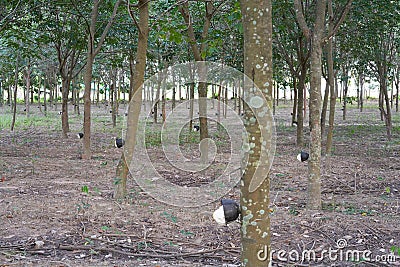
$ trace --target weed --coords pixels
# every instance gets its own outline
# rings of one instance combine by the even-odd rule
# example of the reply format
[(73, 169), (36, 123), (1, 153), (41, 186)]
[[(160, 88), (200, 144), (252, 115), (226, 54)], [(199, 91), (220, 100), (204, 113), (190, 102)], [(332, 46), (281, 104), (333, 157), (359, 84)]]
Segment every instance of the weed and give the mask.
[(113, 186), (118, 185), (121, 183), (122, 179), (119, 177), (115, 177), (114, 180), (113, 184), (115, 185)]
[(171, 241), (165, 241), (164, 244), (170, 246), (175, 246), (175, 247), (179, 245), (175, 244)]
[(93, 188), (93, 189), (97, 194), (101, 195), (101, 191), (96, 187)]
[(370, 216), (372, 215), (372, 211), (368, 210), (360, 209), (353, 207), (348, 207), (342, 212), (348, 215), (354, 215), (359, 214), (365, 216)]
[(322, 209), (325, 210), (330, 211), (332, 212), (336, 210), (337, 206), (335, 203), (322, 203)]
[(82, 201), (80, 203), (74, 204), (77, 206), (77, 210), (78, 212), (83, 211), (84, 211), (90, 208), (92, 206), (89, 203)]
[(394, 246), (393, 245), (390, 249), (391, 252), (398, 255), (399, 257), (400, 255), (400, 247)]
[(92, 240), (89, 238), (85, 238), (86, 243), (85, 241), (84, 245), (93, 245), (94, 244), (93, 240)]
[(101, 225), (101, 230), (104, 232), (106, 232), (111, 229), (109, 226), (103, 225), (102, 227)]
[(181, 230), (180, 233), (185, 236), (194, 236), (194, 233), (193, 233), (189, 231)]
[(82, 186), (81, 191), (86, 194), (89, 194), (89, 189), (87, 185), (83, 185), (85, 186)]
[(290, 207), (289, 210), (289, 214), (296, 216), (299, 215), (299, 211), (297, 211), (295, 207)]
[(164, 211), (162, 215), (163, 216), (168, 219), (174, 223), (177, 223), (177, 217), (172, 214), (167, 213), (169, 212)]
[(100, 253), (92, 249), (90, 249), (89, 252), (91, 255), (97, 255)]
[(141, 242), (137, 242), (137, 249), (139, 250), (146, 249), (146, 248), (151, 246), (151, 243), (144, 241), (139, 241)]

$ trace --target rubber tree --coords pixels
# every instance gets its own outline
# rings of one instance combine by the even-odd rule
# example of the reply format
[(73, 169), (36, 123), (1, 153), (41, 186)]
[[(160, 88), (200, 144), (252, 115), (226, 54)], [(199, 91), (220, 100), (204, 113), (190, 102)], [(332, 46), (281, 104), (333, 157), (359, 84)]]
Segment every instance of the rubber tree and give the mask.
[[(142, 86), (144, 82), (144, 78), (146, 66), (146, 59), (148, 42), (149, 28), (149, 0), (139, 0), (138, 4), (139, 12), (139, 19), (136, 24), (138, 31), (138, 41), (136, 55), (136, 62), (133, 73), (134, 77), (130, 80), (133, 81), (132, 94), (129, 94), (129, 99), (130, 103), (128, 108), (127, 125), (124, 150), (117, 166), (114, 194), (114, 198), (121, 199), (125, 197), (127, 193), (127, 189), (126, 185), (129, 172), (129, 163), (131, 162), (135, 146), (137, 129), (138, 127), (140, 111), (142, 104)], [(136, 21), (131, 10), (131, 5), (128, 0), (127, 6), (128, 11), (134, 22)]]
[[(274, 21), (274, 31), (277, 53), (279, 53), (287, 65), (292, 76), (293, 83), (293, 87), (295, 91), (295, 99), (292, 112), (292, 122), (296, 122), (297, 127), (296, 136), (296, 144), (299, 148), (304, 146), (304, 137), (303, 128), (304, 116), (303, 116), (305, 93), (306, 89), (305, 88), (309, 66), (310, 52), (309, 48), (310, 44), (310, 40), (304, 36), (303, 32), (297, 27), (294, 9), (292, 13), (287, 11), (293, 9), (293, 5), (285, 1), (281, 1), (279, 2), (274, 2), (273, 5), (275, 7), (273, 11), (276, 18)], [(296, 25), (294, 29), (292, 26)]]
[(341, 41), (347, 46), (350, 46), (352, 50), (352, 56), (359, 62), (364, 62), (367, 67), (365, 75), (374, 76), (379, 83), (380, 95), (380, 100), (379, 107), (381, 115), (385, 122), (387, 138), (391, 139), (392, 123), (390, 101), (388, 93), (388, 86), (394, 66), (399, 63), (396, 54), (398, 54), (400, 27), (400, 19), (398, 15), (400, 11), (400, 3), (397, 1), (381, 1), (375, 0), (366, 2), (357, 0), (354, 5), (356, 6), (345, 26), (347, 32), (352, 33), (352, 38), (347, 38), (343, 36)]
[[(268, 138), (272, 138), (272, 128), (261, 129), (259, 124), (255, 118), (253, 113), (249, 111), (249, 107), (245, 103), (245, 111), (244, 122), (248, 136), (247, 142), (254, 143), (253, 147), (249, 153), (249, 158), (244, 170), (244, 173), (241, 180), (241, 213), (242, 217), (241, 238), (241, 256), (242, 266), (269, 266), (270, 261), (271, 241), (269, 209), (269, 192), (270, 186), (268, 170), (262, 174), (267, 176), (257, 188), (253, 188), (252, 180), (257, 173), (257, 169), (265, 167), (268, 163), (267, 160), (261, 158), (261, 154), (265, 148), (265, 143), (271, 140), (263, 140), (261, 132), (265, 130), (269, 133)], [(263, 93), (270, 108), (272, 107), (272, 92), (273, 88), (272, 71), (272, 6), (270, 0), (262, 0), (250, 1), (240, 0), (244, 37), (244, 72)], [(244, 87), (245, 95), (251, 93), (252, 88), (247, 86), (245, 81)]]
[[(207, 40), (208, 34), (211, 24), (211, 20), (213, 16), (216, 9), (214, 7), (212, 2), (205, 2), (205, 10), (204, 21), (200, 40), (196, 39), (196, 35), (190, 14), (189, 8), (189, 4), (186, 0), (179, 8), (182, 15), (187, 26), (187, 31), (189, 43), (192, 50), (193, 56), (196, 61), (205, 61), (206, 52), (207, 46)], [(200, 140), (201, 162), (206, 163), (208, 160), (208, 142), (201, 142), (208, 137), (207, 114), (207, 83), (203, 82), (199, 82), (198, 88), (199, 104), (199, 111), (200, 133)], [(196, 44), (200, 42), (200, 47)]]
[(311, 40), (310, 71), (310, 93), (309, 108), (310, 144), (310, 158), (308, 161), (308, 193), (307, 208), (311, 210), (318, 210), (322, 208), (321, 197), (321, 101), (322, 53), (322, 47), (328, 39), (333, 36), (349, 11), (352, 0), (349, 0), (346, 6), (340, 16), (332, 32), (326, 32), (325, 27), (325, 19), (327, 7), (327, 0), (321, 0), (316, 2), (314, 13), (312, 27), (308, 26), (304, 13), (304, 8), (310, 8), (302, 4), (300, 0), (294, 0), (294, 4), (297, 21), (304, 35)]
[(84, 79), (85, 88), (84, 93), (84, 126), (83, 149), (82, 159), (91, 159), (91, 151), (90, 147), (91, 139), (91, 89), (93, 68), (94, 60), (96, 56), (100, 51), (108, 33), (116, 17), (118, 8), (122, 1), (122, 0), (116, 1), (114, 5), (113, 11), (108, 22), (103, 30), (99, 39), (96, 46), (96, 35), (97, 27), (96, 27), (99, 11), (100, 0), (93, 0), (93, 5), (91, 15), (90, 23), (88, 31), (87, 46), (87, 58)]
[[(335, 115), (336, 99), (337, 95), (335, 85), (335, 74), (334, 70), (333, 49), (333, 38), (329, 38), (326, 49), (327, 51), (327, 66), (328, 72), (329, 94), (330, 98), (329, 99), (329, 117), (327, 137), (326, 145), (325, 150), (327, 155), (331, 155), (333, 137), (334, 121)], [(329, 31), (333, 31), (334, 26), (333, 21), (333, 15), (332, 0), (328, 0), (328, 7), (329, 23), (328, 27)]]

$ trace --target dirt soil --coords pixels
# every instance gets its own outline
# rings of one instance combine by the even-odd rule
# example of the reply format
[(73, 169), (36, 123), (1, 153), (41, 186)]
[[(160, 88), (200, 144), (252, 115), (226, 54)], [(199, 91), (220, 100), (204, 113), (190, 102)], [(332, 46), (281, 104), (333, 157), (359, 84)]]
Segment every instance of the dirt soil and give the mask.
[[(196, 208), (179, 208), (159, 202), (141, 190), (131, 177), (128, 182), (129, 195), (124, 201), (117, 201), (112, 198), (115, 179), (115, 171), (122, 150), (113, 147), (112, 137), (118, 135), (118, 130), (112, 130), (111, 118), (95, 120), (92, 140), (93, 160), (81, 160), (81, 141), (74, 136), (81, 128), (82, 116), (71, 114), (71, 132), (68, 139), (62, 139), (59, 125), (20, 127), (14, 132), (4, 129), (0, 131), (0, 266), (52, 266), (56, 267), (79, 266), (240, 266), (240, 226), (237, 221), (225, 226), (219, 226), (212, 220), (212, 213), (219, 205), (218, 201)], [(357, 109), (349, 109), (346, 122), (341, 119), (341, 113), (337, 114), (333, 157), (322, 157), (322, 188), (323, 210), (314, 212), (306, 211), (307, 189), (307, 163), (297, 161), (296, 156), (299, 150), (295, 145), (295, 128), (290, 125), (290, 107), (280, 107), (276, 113), (277, 147), (271, 174), (271, 212), (272, 249), (283, 252), (273, 254), (273, 266), (400, 266), (400, 114), (394, 114), (394, 135), (391, 141), (387, 140), (384, 124), (379, 118), (378, 109), (366, 109), (361, 115)], [(175, 172), (161, 171), (169, 181), (188, 186), (210, 182), (210, 177), (219, 173), (217, 169), (204, 174), (204, 179), (196, 179), (190, 175), (179, 175)], [(152, 160), (163, 159), (162, 150), (156, 146), (149, 148)], [(239, 188), (235, 187), (224, 197), (239, 200)], [(317, 260), (302, 259), (302, 253), (313, 250), (316, 254)], [(97, 109), (93, 118), (107, 116), (107, 110)], [(217, 151), (223, 156), (226, 150), (223, 146)], [(48, 116), (58, 116), (56, 111), (50, 111)], [(308, 138), (306, 126), (305, 131), (307, 143)], [(7, 110), (1, 109), (1, 115)], [(220, 157), (222, 162), (227, 159)]]

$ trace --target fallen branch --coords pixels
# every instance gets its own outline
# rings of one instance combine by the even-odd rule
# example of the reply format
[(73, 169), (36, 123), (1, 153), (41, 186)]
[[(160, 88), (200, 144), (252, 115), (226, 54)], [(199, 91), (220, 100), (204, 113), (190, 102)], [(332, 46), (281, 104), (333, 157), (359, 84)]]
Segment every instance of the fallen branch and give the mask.
[(112, 248), (99, 247), (91, 246), (72, 246), (60, 245), (58, 248), (62, 250), (74, 251), (75, 250), (90, 250), (106, 252), (111, 252), (128, 256), (135, 257), (161, 258), (177, 258), (190, 257), (199, 256), (210, 253), (214, 253), (218, 251), (223, 250), (223, 248), (219, 248), (199, 251), (193, 252), (183, 253), (179, 253), (167, 255), (168, 254), (160, 254), (138, 253), (133, 253), (120, 250)]

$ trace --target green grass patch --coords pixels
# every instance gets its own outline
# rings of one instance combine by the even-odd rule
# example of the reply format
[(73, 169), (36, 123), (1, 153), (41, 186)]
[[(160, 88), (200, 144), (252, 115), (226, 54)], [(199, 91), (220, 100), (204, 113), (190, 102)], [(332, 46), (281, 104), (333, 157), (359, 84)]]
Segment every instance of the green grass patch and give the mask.
[[(23, 116), (18, 116), (16, 117), (15, 126), (16, 129), (21, 129), (26, 130), (31, 127), (47, 127), (49, 128), (54, 127), (54, 129), (61, 129), (61, 121), (59, 116), (47, 115), (49, 116), (39, 115), (30, 115), (29, 117)], [(6, 129), (10, 129), (11, 128), (12, 120), (12, 114), (0, 114), (0, 130)]]

